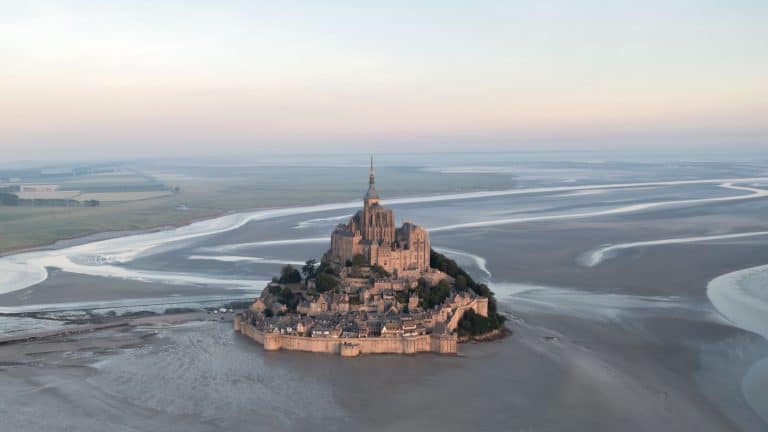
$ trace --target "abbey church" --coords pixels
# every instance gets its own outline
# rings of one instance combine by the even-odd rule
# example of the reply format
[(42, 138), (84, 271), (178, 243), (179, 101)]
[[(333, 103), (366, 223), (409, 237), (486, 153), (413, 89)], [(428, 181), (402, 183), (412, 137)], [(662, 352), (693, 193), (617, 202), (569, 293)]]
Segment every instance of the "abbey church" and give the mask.
[[(430, 242), (427, 230), (408, 221), (396, 229), (393, 211), (382, 206), (375, 185), (373, 162), (371, 158), (368, 189), (362, 208), (345, 224), (338, 225), (331, 234), (331, 246), (322, 259), (319, 272), (311, 274), (301, 284), (273, 280), (250, 307), (234, 319), (234, 329), (262, 344), (266, 350), (289, 350), (334, 353), (347, 357), (377, 353), (415, 354), (420, 351), (454, 355), (457, 351), (457, 330), (466, 312), (471, 311), (478, 316), (463, 324), (464, 328), (489, 317), (489, 297), (478, 294), (489, 289), (475, 283), (455, 265), (453, 275), (430, 267)], [(458, 272), (464, 275), (464, 283), (457, 287)], [(436, 255), (436, 259), (445, 262), (447, 258)]]
[(326, 253), (326, 258), (340, 266), (351, 260), (356, 254), (364, 257), (368, 265), (381, 267), (396, 277), (411, 278), (418, 278), (420, 274), (429, 270), (430, 258), (430, 247), (429, 236), (426, 230), (420, 226), (409, 222), (404, 223), (400, 228), (396, 228), (393, 211), (380, 205), (380, 198), (375, 188), (375, 181), (373, 163), (371, 158), (368, 192), (365, 194), (363, 207), (345, 224), (339, 224), (331, 235), (331, 249)]

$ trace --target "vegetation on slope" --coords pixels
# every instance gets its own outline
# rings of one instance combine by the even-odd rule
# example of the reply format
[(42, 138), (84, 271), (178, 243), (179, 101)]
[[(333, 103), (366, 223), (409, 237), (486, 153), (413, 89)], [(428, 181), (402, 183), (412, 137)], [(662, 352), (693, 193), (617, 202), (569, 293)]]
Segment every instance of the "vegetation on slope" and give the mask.
[[(472, 277), (452, 260), (432, 250), (430, 256), (430, 266), (446, 273), (454, 279), (453, 287), (445, 278), (435, 285), (430, 285), (428, 281), (422, 277), (419, 281), (417, 291), (419, 298), (420, 306), (425, 309), (430, 309), (443, 303), (451, 293), (452, 289), (459, 291), (471, 291), (477, 295), (488, 298), (488, 316), (484, 317), (471, 310), (466, 312), (459, 322), (457, 331), (460, 336), (480, 336), (504, 327), (505, 318), (497, 312), (497, 305), (493, 292), (484, 284), (475, 282)], [(273, 278), (273, 282), (278, 282), (287, 286), (273, 286), (269, 288), (269, 293), (275, 296), (278, 301), (286, 306), (289, 312), (296, 312), (296, 308), (304, 295), (288, 286), (302, 284), (302, 273), (305, 278), (315, 277), (315, 291), (307, 294), (314, 295), (336, 289), (340, 282), (338, 276), (327, 262), (321, 262), (319, 266), (315, 259), (307, 261), (301, 271), (290, 265), (282, 267), (280, 277)], [(403, 292), (398, 300), (401, 303), (407, 303), (407, 296)], [(355, 302), (360, 303), (358, 297)]]
[(419, 279), (418, 291), (420, 306), (425, 309), (430, 309), (443, 303), (450, 294), (451, 290), (451, 284), (446, 280), (441, 280), (436, 286), (430, 286), (428, 282), (423, 278)]
[[(498, 313), (496, 300), (494, 295), (487, 285), (475, 282), (469, 274), (456, 264), (456, 262), (437, 252), (433, 249), (430, 253), (430, 266), (446, 273), (455, 279), (455, 289), (459, 291), (470, 290), (476, 294), (488, 298), (488, 317), (483, 317), (471, 311), (463, 316), (459, 323), (458, 330), (460, 336), (478, 336), (503, 327), (506, 318)], [(442, 291), (438, 288), (437, 292), (439, 296)]]

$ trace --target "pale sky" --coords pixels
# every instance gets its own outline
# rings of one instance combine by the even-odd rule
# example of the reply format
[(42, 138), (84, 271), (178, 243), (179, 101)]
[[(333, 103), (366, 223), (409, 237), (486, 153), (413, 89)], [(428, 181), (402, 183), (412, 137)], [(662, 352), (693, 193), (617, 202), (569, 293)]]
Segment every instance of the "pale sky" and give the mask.
[(768, 0), (526, 1), (200, 1), (0, 1), (0, 150), (17, 158), (54, 157), (123, 157), (303, 151), (373, 151), (498, 150), (640, 146), (768, 145)]

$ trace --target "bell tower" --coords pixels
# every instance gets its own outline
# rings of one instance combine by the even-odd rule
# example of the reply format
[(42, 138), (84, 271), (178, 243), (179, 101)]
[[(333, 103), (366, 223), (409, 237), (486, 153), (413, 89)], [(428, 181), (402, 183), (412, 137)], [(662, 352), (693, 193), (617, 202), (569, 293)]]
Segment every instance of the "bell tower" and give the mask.
[(371, 155), (371, 163), (369, 171), (369, 187), (364, 199), (364, 204), (361, 216), (360, 226), (362, 238), (374, 243), (390, 245), (394, 242), (395, 232), (393, 210), (379, 206), (380, 198), (375, 188), (375, 174), (373, 164), (373, 158)]
[(375, 173), (373, 163), (373, 157), (371, 154), (369, 173), (369, 187), (364, 199), (364, 208), (366, 208), (379, 203), (380, 199), (378, 194), (375, 188)]

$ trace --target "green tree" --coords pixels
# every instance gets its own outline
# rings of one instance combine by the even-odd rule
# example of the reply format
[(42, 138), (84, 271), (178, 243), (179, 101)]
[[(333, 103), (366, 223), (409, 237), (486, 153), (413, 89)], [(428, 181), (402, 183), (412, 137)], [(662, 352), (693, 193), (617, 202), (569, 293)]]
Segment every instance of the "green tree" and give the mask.
[(450, 283), (444, 279), (439, 282), (436, 286), (429, 286), (426, 280), (422, 279), (419, 282), (418, 294), (419, 294), (421, 306), (427, 310), (443, 303), (448, 296), (450, 295), (451, 289)]
[(281, 283), (296, 283), (301, 282), (302, 278), (300, 272), (291, 265), (290, 264), (285, 266), (281, 269), (281, 275), (279, 281)]
[(466, 291), (467, 289), (467, 281), (466, 277), (462, 275), (458, 275), (455, 280), (455, 286), (458, 291)]
[(485, 334), (502, 327), (505, 319), (502, 315), (495, 314), (484, 317), (476, 313), (470, 309), (465, 312), (458, 324), (458, 330), (459, 336), (477, 336)]
[(289, 312), (295, 312), (296, 308), (302, 297), (301, 294), (294, 293), (290, 288), (286, 287), (280, 291), (279, 298), (280, 303), (285, 304)]
[(374, 276), (382, 278), (386, 278), (390, 276), (390, 273), (388, 272), (382, 267), (378, 265), (374, 265), (371, 269)]
[(469, 289), (478, 295), (489, 298), (488, 307), (488, 321), (493, 328), (499, 328), (503, 326), (505, 318), (497, 312), (497, 304), (493, 292), (489, 289), (487, 285), (475, 282), (467, 272), (457, 265), (454, 261), (431, 249), (430, 254), (430, 265), (431, 267), (440, 269), (455, 279), (455, 286), (456, 290), (461, 290), (462, 284), (465, 284), (465, 289)]
[(316, 281), (316, 289), (318, 293), (322, 293), (327, 291), (334, 290), (339, 284), (338, 279), (333, 275), (326, 272), (322, 272), (317, 274)]
[(308, 279), (314, 276), (316, 270), (317, 260), (313, 258), (314, 259), (307, 260), (301, 270), (303, 275), (304, 275), (305, 279)]

